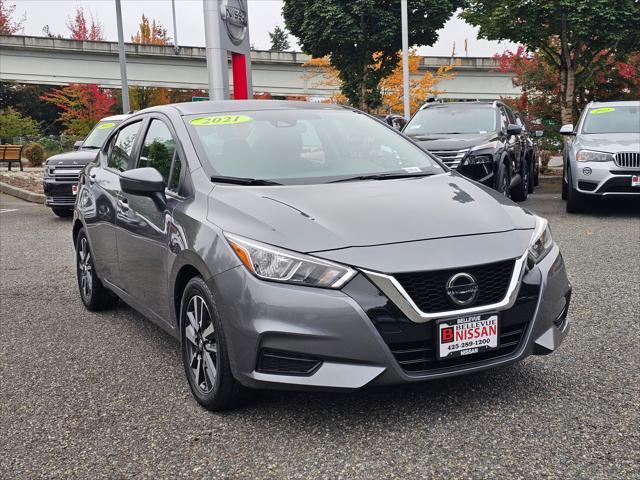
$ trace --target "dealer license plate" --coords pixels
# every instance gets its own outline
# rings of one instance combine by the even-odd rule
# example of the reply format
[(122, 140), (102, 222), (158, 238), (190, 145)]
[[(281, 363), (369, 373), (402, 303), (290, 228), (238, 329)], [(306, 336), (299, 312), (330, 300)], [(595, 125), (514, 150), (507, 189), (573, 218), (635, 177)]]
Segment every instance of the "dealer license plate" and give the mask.
[(633, 175), (631, 179), (631, 186), (634, 187), (640, 187), (640, 175)]
[(78, 186), (79, 185), (76, 184), (72, 185), (72, 193), (73, 195), (77, 195), (78, 191)]
[(446, 359), (479, 353), (498, 348), (498, 314), (491, 314), (489, 315), (477, 315), (442, 321), (438, 325), (438, 355), (439, 359)]

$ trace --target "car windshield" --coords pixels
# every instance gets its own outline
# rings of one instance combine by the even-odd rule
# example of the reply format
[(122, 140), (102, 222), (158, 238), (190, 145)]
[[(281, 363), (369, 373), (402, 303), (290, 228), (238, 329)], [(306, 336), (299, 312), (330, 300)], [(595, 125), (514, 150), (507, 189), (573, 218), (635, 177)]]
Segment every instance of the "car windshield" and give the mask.
[(310, 109), (282, 109), (192, 115), (184, 119), (201, 157), (210, 163), (217, 176), (274, 181), (283, 184), (321, 183), (354, 177), (389, 174), (414, 175), (441, 173), (445, 170), (427, 153), (395, 131), (364, 114), (350, 110)]
[(497, 130), (495, 109), (485, 105), (448, 105), (444, 104), (428, 107), (417, 112), (410, 121), (403, 132), (409, 136), (415, 137), (442, 134), (474, 134), (491, 132)]
[(99, 121), (96, 125), (86, 138), (82, 144), (82, 148), (101, 148), (105, 141), (108, 136), (112, 131), (121, 121), (111, 120), (109, 121)]
[(582, 134), (598, 134), (621, 133), (640, 133), (640, 106), (618, 106), (614, 107), (599, 107), (590, 109), (587, 113), (582, 129)]

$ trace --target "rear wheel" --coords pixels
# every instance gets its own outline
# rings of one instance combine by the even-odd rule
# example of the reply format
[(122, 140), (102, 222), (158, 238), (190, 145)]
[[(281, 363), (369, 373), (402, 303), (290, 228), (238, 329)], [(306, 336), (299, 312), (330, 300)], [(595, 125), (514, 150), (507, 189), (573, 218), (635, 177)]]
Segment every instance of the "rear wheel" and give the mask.
[(573, 186), (573, 184), (570, 170), (567, 170), (567, 176), (566, 201), (566, 211), (569, 213), (581, 213), (585, 211), (590, 199), (588, 196), (581, 193), (576, 190)]
[(208, 410), (217, 411), (235, 408), (240, 402), (242, 389), (239, 383), (235, 380), (231, 371), (228, 350), (223, 328), (210, 291), (205, 282), (199, 277), (193, 277), (186, 286), (182, 297), (181, 308), (181, 332), (183, 364), (190, 388), (197, 402)]
[(76, 246), (77, 280), (81, 298), (86, 308), (91, 311), (96, 311), (108, 309), (114, 307), (118, 302), (118, 297), (105, 288), (95, 273), (93, 258), (88, 239), (84, 231), (82, 229), (78, 234)]
[(67, 218), (72, 216), (73, 214), (73, 209), (67, 208), (52, 208), (53, 213), (59, 217), (63, 218)]

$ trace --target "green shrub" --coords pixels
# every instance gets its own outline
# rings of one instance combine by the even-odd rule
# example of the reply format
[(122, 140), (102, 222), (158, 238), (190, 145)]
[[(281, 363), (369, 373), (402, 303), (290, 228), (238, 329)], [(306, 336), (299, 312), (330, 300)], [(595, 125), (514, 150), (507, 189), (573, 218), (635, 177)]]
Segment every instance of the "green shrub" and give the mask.
[(45, 150), (42, 144), (35, 142), (31, 143), (24, 147), (23, 151), (23, 155), (29, 162), (32, 167), (41, 166), (45, 159)]

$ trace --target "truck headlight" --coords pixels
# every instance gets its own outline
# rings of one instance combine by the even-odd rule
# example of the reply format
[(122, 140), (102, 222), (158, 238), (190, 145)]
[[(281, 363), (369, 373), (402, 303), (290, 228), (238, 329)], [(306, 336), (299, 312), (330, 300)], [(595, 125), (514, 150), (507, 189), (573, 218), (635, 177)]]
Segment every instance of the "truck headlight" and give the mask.
[(613, 155), (609, 153), (588, 150), (582, 149), (584, 150), (579, 150), (576, 156), (576, 161), (581, 162), (606, 162), (613, 161)]
[(540, 217), (536, 217), (536, 226), (528, 252), (528, 258), (531, 265), (539, 263), (549, 252), (553, 246), (553, 241), (550, 228), (546, 219)]
[(356, 271), (348, 267), (306, 255), (292, 252), (235, 235), (225, 233), (225, 237), (236, 254), (245, 267), (253, 274), (261, 279), (292, 284), (335, 289), (341, 288), (345, 284), (355, 275)]

